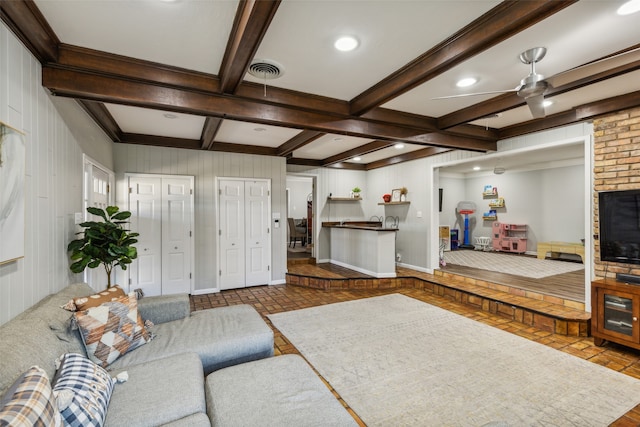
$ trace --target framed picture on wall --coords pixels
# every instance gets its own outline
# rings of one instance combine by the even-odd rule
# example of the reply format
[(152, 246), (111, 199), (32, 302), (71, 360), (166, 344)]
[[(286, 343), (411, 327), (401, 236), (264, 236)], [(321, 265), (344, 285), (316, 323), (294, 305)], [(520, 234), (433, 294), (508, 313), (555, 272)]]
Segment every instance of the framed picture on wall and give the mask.
[(26, 158), (25, 138), (23, 133), (5, 124), (0, 121), (0, 258), (0, 264), (11, 262), (24, 257), (25, 219), (25, 180)]
[(400, 202), (401, 200), (401, 189), (393, 189), (392, 192), (391, 202)]

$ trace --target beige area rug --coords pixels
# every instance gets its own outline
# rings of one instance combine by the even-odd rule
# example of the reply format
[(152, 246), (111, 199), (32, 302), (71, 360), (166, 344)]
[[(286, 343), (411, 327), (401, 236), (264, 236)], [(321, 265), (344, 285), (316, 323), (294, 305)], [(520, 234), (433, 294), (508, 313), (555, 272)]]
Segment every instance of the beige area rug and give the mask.
[(447, 264), (451, 264), (470, 267), (538, 279), (554, 275), (567, 273), (580, 270), (584, 270), (584, 265), (580, 263), (555, 260), (543, 260), (531, 257), (470, 250), (456, 250), (444, 252), (444, 258)]
[(481, 426), (490, 422), (501, 422), (511, 426), (606, 426), (640, 403), (640, 381), (606, 368), (400, 294), (382, 296), (269, 315), (271, 321), (334, 388), (368, 426)]

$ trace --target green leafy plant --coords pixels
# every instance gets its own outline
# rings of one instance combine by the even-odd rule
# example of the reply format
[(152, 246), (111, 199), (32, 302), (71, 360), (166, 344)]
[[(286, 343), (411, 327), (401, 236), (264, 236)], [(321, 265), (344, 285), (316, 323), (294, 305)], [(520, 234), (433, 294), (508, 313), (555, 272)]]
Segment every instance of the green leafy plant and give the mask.
[(71, 259), (75, 261), (69, 267), (75, 273), (82, 273), (87, 267), (94, 268), (103, 265), (107, 275), (107, 287), (111, 288), (111, 273), (114, 267), (120, 266), (124, 271), (133, 259), (137, 259), (137, 251), (133, 244), (137, 243), (138, 233), (131, 232), (123, 227), (131, 216), (131, 212), (119, 210), (118, 206), (110, 206), (105, 209), (90, 207), (86, 209), (90, 214), (101, 217), (103, 221), (89, 221), (78, 224), (85, 229), (77, 234), (83, 237), (70, 242), (67, 249), (71, 252)]
[(356, 194), (361, 192), (361, 189), (360, 188), (356, 186), (356, 188), (355, 186), (352, 190), (353, 193), (357, 193)]

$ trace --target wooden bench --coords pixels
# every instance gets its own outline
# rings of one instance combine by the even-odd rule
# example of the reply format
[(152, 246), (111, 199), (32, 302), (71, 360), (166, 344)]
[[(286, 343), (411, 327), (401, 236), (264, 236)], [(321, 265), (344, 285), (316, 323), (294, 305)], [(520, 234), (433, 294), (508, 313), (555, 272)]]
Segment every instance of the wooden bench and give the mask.
[(575, 254), (580, 256), (584, 265), (584, 246), (582, 243), (578, 243), (560, 242), (555, 241), (551, 242), (538, 242), (537, 247), (537, 259), (545, 259), (547, 252), (551, 252), (551, 257), (557, 258), (560, 253), (569, 254)]

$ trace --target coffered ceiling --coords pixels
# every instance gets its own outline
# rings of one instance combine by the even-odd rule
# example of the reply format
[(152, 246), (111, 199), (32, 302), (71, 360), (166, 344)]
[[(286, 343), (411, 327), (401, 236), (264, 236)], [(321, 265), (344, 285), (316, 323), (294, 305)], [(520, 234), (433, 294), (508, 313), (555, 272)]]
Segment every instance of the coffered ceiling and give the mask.
[[(0, 0), (0, 16), (43, 64), (43, 85), (55, 95), (76, 98), (114, 142), (260, 154), (287, 157), (287, 163), (358, 169), (371, 169), (455, 149), (494, 152), (497, 140), (582, 121), (640, 104), (640, 13), (620, 16), (616, 11), (625, 2), (614, 0), (551, 1), (427, 0), (415, 1), (393, 0), (293, 0), (271, 1), (201, 0), (83, 0)], [(546, 47), (546, 55), (534, 66), (549, 84), (543, 98), (554, 103), (545, 108), (545, 117), (534, 119), (526, 101), (513, 91), (532, 70), (518, 56), (533, 47)], [(247, 74), (248, 67), (255, 62), (279, 67), (279, 77)], [(359, 45), (349, 53), (334, 49), (334, 41), (342, 35), (354, 36)], [(510, 90), (511, 92), (437, 99), (453, 95)], [(478, 83), (459, 89), (455, 83), (471, 76)]]

